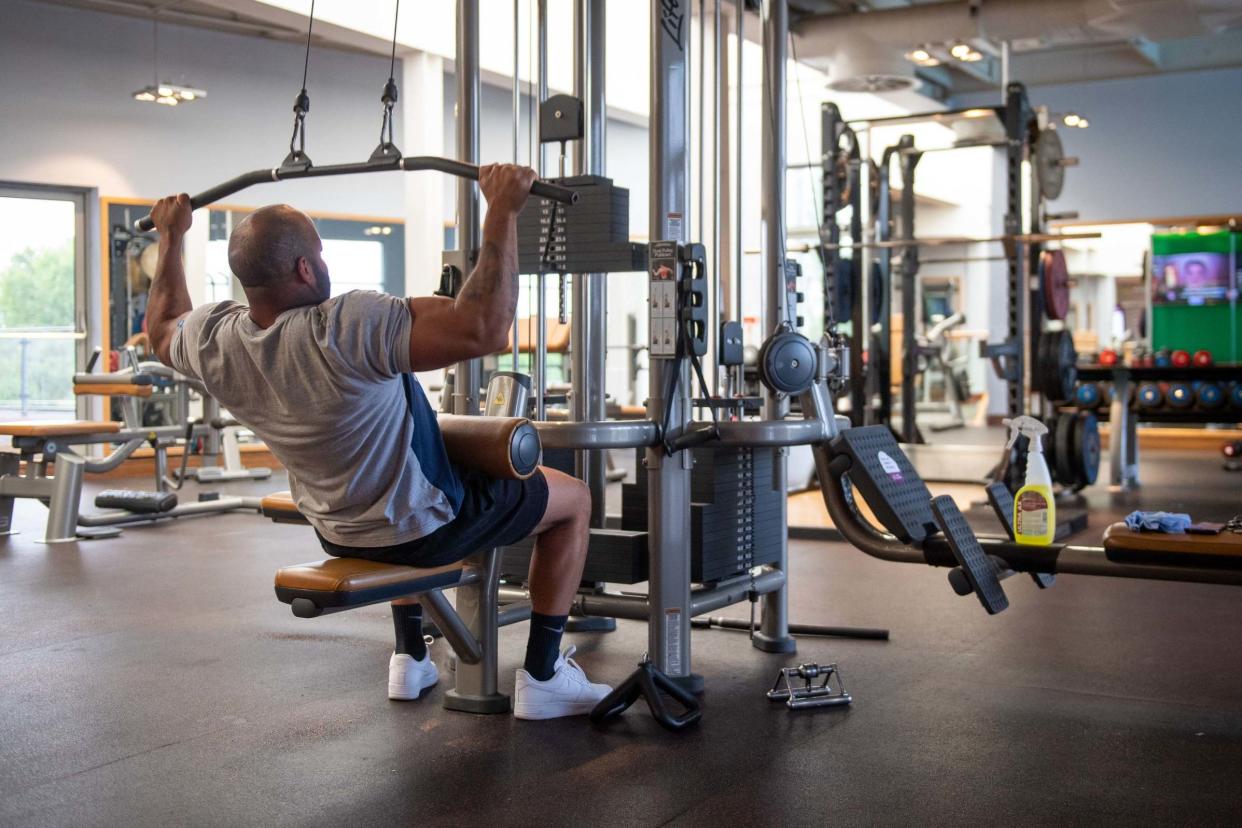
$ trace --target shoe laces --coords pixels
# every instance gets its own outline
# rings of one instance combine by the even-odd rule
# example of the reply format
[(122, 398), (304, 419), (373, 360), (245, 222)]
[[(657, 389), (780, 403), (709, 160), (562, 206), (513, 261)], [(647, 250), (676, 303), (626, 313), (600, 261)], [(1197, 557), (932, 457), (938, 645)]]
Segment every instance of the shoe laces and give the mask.
[(572, 670), (570, 674), (584, 684), (590, 683), (586, 678), (585, 673), (580, 666), (572, 657), (576, 650), (576, 645), (569, 645), (563, 652), (561, 657), (564, 667)]

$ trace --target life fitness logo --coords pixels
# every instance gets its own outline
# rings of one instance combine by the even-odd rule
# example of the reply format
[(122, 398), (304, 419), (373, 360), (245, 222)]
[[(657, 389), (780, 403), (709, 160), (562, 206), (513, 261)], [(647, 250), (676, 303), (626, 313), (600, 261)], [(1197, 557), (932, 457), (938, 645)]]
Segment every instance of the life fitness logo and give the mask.
[(685, 51), (682, 42), (682, 28), (684, 20), (684, 14), (681, 9), (680, 0), (662, 0), (662, 7), (661, 24), (665, 32), (674, 40), (680, 51)]

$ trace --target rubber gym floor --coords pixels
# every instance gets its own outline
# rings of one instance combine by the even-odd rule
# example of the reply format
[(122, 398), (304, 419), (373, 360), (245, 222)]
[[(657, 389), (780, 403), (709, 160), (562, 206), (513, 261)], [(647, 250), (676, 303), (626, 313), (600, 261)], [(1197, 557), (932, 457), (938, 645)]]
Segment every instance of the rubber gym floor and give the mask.
[[(891, 628), (889, 643), (802, 638), (796, 658), (766, 655), (750, 648), (743, 632), (695, 631), (693, 664), (708, 682), (702, 725), (679, 736), (663, 732), (639, 706), (604, 730), (579, 718), (537, 723), (445, 712), (440, 705), (447, 679), (422, 701), (395, 704), (384, 695), (391, 619), (384, 605), (313, 620), (296, 619), (271, 593), (277, 566), (321, 557), (309, 528), (271, 524), (249, 512), (127, 529), (121, 538), (48, 547), (37, 543), (46, 511), (34, 501), (17, 502), (17, 535), (0, 540), (0, 825), (490, 825), (1149, 824), (1237, 824), (1242, 808), (1242, 593), (1231, 587), (1065, 576), (1048, 592), (1019, 577), (1005, 582), (1012, 607), (995, 618), (950, 590), (942, 570), (876, 561), (840, 543), (791, 542), (793, 621)], [(1143, 458), (1143, 493), (1113, 505), (1102, 487), (1092, 497), (1103, 513), (1135, 506), (1185, 508), (1206, 519), (1242, 512), (1242, 476), (1223, 473), (1214, 455), (1149, 452)], [(855, 702), (849, 709), (792, 712), (763, 698), (779, 667), (799, 661), (838, 662)], [(589, 676), (614, 683), (628, 674), (645, 649), (645, 626), (623, 620), (614, 634), (568, 634)], [(509, 691), (523, 652), (524, 624), (502, 631), (501, 683)], [(284, 484), (278, 479), (261, 484), (230, 484), (232, 493), (262, 493)], [(1096, 519), (1086, 534), (1098, 537), (1106, 521)], [(447, 672), (446, 650), (437, 643), (437, 662)]]

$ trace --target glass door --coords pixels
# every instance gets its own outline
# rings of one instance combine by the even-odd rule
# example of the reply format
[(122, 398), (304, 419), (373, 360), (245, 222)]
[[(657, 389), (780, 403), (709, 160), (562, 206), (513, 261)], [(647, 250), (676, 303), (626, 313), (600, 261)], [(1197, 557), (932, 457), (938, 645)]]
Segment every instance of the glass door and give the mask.
[(70, 419), (78, 415), (71, 377), (85, 363), (86, 266), (85, 193), (63, 189), (0, 185), (0, 328), (0, 421)]

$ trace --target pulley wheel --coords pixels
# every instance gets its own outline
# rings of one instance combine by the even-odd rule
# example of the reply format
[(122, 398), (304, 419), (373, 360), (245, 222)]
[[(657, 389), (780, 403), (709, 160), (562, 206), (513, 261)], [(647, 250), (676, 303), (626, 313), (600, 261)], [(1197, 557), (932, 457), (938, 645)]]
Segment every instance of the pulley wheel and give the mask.
[(802, 334), (789, 330), (780, 330), (767, 339), (760, 350), (759, 357), (760, 378), (766, 387), (775, 392), (791, 395), (800, 394), (809, 389), (814, 380), (817, 364), (817, 351), (813, 344)]

